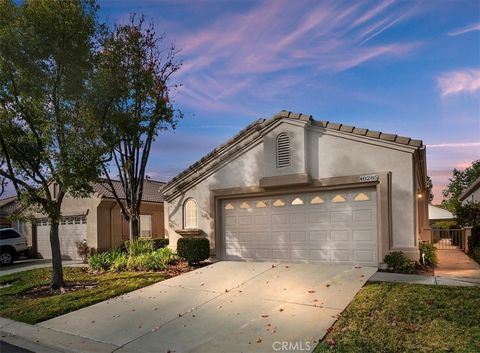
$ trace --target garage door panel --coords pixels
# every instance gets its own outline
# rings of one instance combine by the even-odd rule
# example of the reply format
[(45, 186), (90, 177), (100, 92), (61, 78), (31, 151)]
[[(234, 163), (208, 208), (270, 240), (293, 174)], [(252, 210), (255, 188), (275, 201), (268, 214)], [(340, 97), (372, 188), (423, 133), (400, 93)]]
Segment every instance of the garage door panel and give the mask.
[(350, 237), (349, 238), (349, 233), (351, 233), (347, 230), (335, 230), (330, 232), (330, 240), (338, 242), (339, 241), (348, 241)]
[(290, 223), (295, 224), (304, 224), (306, 223), (307, 215), (305, 214), (297, 213), (295, 214), (291, 214), (290, 217)]
[(352, 263), (353, 261), (353, 249), (332, 249), (331, 252), (331, 262), (336, 263)]
[(324, 242), (328, 240), (328, 231), (326, 230), (313, 230), (309, 232), (309, 238), (310, 242)]
[(370, 230), (354, 230), (353, 233), (353, 240), (356, 241), (374, 241), (375, 239), (375, 235), (373, 230), (369, 229)]
[[(224, 259), (242, 259), (254, 261), (284, 261), (323, 262), (349, 264), (356, 263), (374, 265), (378, 265), (376, 203), (376, 194), (374, 189), (356, 189), (339, 192), (324, 192), (252, 198), (239, 200), (227, 200), (223, 202), (224, 216), (223, 227)], [(235, 209), (225, 209), (228, 205), (234, 205)], [(246, 208), (238, 208), (241, 204)]]

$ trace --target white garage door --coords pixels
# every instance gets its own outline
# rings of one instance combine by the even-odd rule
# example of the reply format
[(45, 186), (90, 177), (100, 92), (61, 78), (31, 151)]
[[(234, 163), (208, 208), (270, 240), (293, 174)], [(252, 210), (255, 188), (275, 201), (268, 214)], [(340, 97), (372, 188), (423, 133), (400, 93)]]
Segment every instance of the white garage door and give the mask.
[[(68, 217), (63, 217), (60, 225), (59, 226), (59, 231), (60, 245), (62, 258), (76, 260), (80, 260), (80, 258), (77, 254), (76, 246), (76, 242), (79, 242), (87, 238), (86, 220), (85, 216), (70, 216)], [(50, 232), (50, 226), (47, 220), (37, 220), (37, 250), (44, 259), (51, 259)]]
[(348, 190), (249, 198), (222, 201), (223, 252), (222, 257), (227, 260), (268, 261), (292, 261), (374, 265), (378, 265), (376, 203), (376, 189), (353, 189)]

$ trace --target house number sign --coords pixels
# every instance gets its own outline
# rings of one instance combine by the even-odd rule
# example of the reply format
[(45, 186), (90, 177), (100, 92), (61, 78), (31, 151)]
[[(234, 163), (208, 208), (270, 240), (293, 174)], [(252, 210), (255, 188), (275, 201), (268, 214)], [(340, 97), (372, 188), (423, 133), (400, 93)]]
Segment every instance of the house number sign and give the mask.
[(379, 176), (377, 175), (362, 175), (364, 176), (360, 176), (359, 180), (361, 181), (359, 182), (374, 182), (379, 180)]

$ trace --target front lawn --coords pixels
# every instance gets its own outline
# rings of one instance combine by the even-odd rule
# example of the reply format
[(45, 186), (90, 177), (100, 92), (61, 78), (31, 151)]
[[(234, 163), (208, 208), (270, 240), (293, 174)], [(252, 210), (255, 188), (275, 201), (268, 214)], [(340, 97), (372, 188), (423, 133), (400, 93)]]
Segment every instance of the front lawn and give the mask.
[(41, 268), (17, 273), (0, 277), (0, 316), (32, 324), (46, 320), (96, 303), (149, 285), (166, 279), (165, 274), (152, 272), (131, 272), (93, 274), (85, 268), (64, 268), (64, 279), (70, 286), (65, 294), (55, 293), (48, 293), (48, 287), (51, 277), (51, 268)]
[(323, 340), (313, 352), (346, 352), (350, 353), (379, 352), (386, 353), (429, 352), (480, 352), (480, 287), (454, 287), (407, 284), (379, 283), (366, 285), (358, 294)]

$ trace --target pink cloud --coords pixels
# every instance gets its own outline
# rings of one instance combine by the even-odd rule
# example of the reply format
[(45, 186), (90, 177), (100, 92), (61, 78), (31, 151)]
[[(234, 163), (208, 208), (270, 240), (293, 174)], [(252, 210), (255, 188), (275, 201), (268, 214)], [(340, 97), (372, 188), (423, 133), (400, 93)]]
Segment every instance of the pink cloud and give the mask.
[[(408, 4), (401, 4), (392, 8), (390, 0), (379, 3), (367, 4), (359, 2), (352, 5), (332, 2), (295, 2), (284, 0), (263, 2), (242, 13), (231, 14), (207, 24), (193, 33), (180, 34), (176, 41), (185, 65), (177, 77), (184, 86), (182, 101), (188, 104), (198, 103), (203, 99), (208, 99), (208, 103), (200, 105), (210, 111), (216, 104), (221, 111), (230, 106), (232, 109), (238, 106), (236, 94), (247, 98), (269, 81), (281, 80), (280, 75), (291, 75), (291, 71), (297, 69), (306, 69), (315, 73), (325, 72), (332, 73), (350, 69), (370, 61), (386, 58), (392, 59), (410, 54), (422, 44), (415, 42), (371, 44), (364, 43), (413, 14)], [(275, 97), (280, 93), (281, 88), (271, 84), (270, 97)]]
[(457, 148), (480, 147), (480, 142), (462, 142), (460, 143), (448, 143), (432, 144), (428, 144), (427, 147), (430, 148)]
[(476, 24), (469, 25), (452, 31), (448, 32), (448, 36), (456, 36), (460, 35), (474, 31), (480, 31), (480, 23), (474, 23)]
[(473, 93), (480, 90), (480, 69), (466, 69), (462, 70), (454, 71), (442, 74), (438, 79), (438, 86), (440, 90), (443, 97), (454, 94), (457, 94), (465, 92), (468, 93)]

